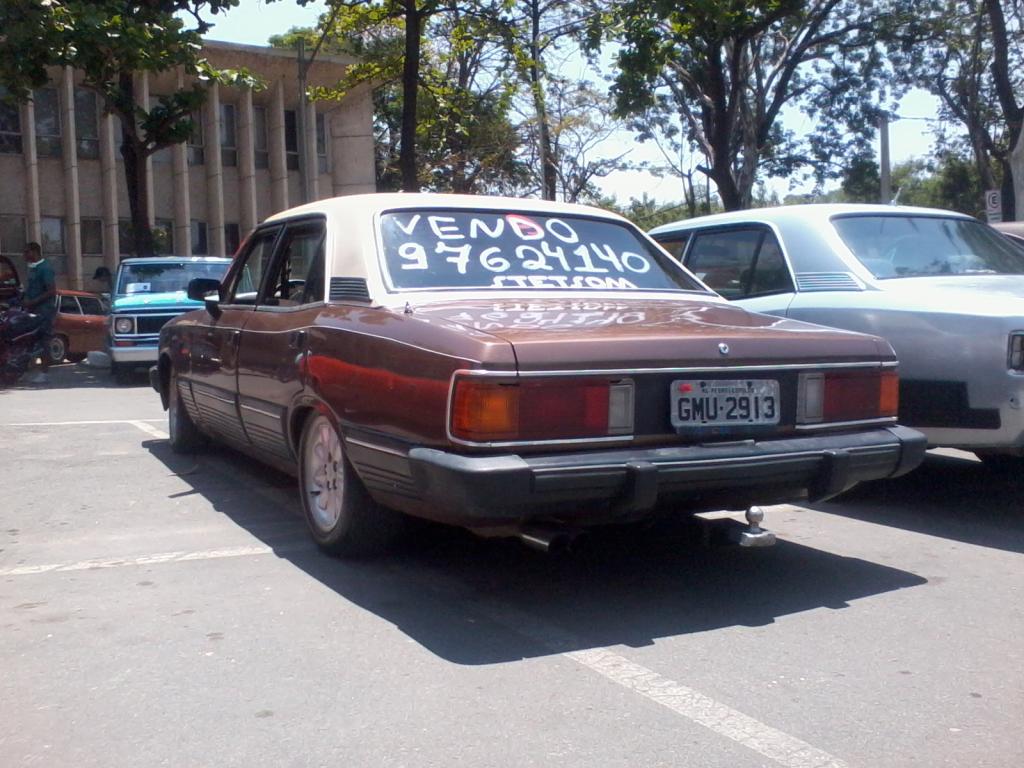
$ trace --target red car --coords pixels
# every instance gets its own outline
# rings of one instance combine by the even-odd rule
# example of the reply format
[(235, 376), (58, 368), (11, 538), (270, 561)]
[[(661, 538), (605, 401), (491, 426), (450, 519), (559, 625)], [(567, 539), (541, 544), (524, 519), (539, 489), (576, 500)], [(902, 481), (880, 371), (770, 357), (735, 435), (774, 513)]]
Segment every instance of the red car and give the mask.
[(299, 475), (299, 497), (315, 541), (334, 554), (358, 554), (381, 546), (396, 531), (403, 513), (466, 527), (486, 536), (507, 535), (544, 543), (586, 526), (633, 521), (654, 515), (834, 496), (861, 481), (901, 475), (919, 464), (925, 451), (922, 434), (896, 425), (898, 383), (893, 349), (881, 338), (746, 312), (714, 294), (627, 220), (595, 208), (531, 200), (451, 195), (380, 194), (334, 198), (277, 214), (256, 229), (240, 250), (223, 281), (199, 278), (190, 282), (188, 294), (206, 305), (164, 324), (151, 380), (168, 409), (171, 448), (191, 452), (209, 436)]
[(58, 313), (54, 323), (53, 334), (48, 350), (51, 362), (58, 363), (66, 359), (75, 362), (83, 360), (89, 351), (104, 349), (109, 309), (105, 301), (97, 294), (81, 291), (58, 289)]

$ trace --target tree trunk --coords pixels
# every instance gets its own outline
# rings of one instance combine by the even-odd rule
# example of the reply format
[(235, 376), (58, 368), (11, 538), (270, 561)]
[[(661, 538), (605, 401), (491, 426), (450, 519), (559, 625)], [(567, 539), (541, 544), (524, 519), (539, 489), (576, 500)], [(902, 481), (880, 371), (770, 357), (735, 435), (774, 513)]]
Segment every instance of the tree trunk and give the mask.
[(119, 80), (119, 87), (121, 92), (122, 108), (119, 114), (122, 130), (122, 140), (120, 149), (123, 160), (132, 226), (133, 251), (136, 256), (155, 256), (154, 239), (149, 225), (148, 212), (149, 207), (146, 157), (134, 121), (134, 107), (135, 103), (132, 73), (121, 73)]
[(403, 191), (419, 192), (419, 185), (416, 151), (417, 103), (420, 64), (422, 15), (417, 5), (418, 0), (405, 0), (405, 41), (402, 90), (403, 94), (399, 166)]
[(530, 65), (529, 70), (530, 84), (538, 125), (538, 139), (542, 176), (542, 199), (555, 201), (557, 194), (557, 170), (552, 150), (541, 67), (540, 32), (541, 13), (539, 0), (531, 0), (531, 16)]

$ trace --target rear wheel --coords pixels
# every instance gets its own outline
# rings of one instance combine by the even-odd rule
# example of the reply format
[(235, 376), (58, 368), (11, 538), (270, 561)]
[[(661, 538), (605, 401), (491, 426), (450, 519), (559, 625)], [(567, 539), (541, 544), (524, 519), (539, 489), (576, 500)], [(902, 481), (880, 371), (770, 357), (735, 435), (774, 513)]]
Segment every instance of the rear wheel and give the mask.
[(168, 422), (169, 442), (172, 450), (178, 453), (192, 453), (204, 446), (207, 438), (198, 430), (181, 401), (175, 376), (171, 375), (168, 385)]
[(402, 519), (399, 513), (383, 508), (373, 501), (345, 456), (340, 436), (331, 421), (323, 414), (315, 414), (306, 421), (301, 438), (299, 456), (299, 479), (301, 503), (311, 533), (319, 546), (331, 554), (348, 557), (375, 554), (384, 550), (395, 539), (401, 528)]
[(47, 356), (50, 364), (58, 364), (64, 361), (67, 354), (68, 345), (66, 337), (57, 335), (50, 338), (47, 342), (44, 352)]

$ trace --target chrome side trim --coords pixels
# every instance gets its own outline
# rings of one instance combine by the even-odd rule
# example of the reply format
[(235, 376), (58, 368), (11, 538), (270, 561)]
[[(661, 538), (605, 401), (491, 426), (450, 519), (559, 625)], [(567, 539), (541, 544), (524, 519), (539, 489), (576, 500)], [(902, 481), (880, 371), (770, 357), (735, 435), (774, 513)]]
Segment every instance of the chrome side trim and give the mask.
[(897, 421), (897, 417), (880, 417), (880, 418), (857, 420), (841, 422), (834, 422), (807, 424), (799, 424), (794, 428), (798, 431), (818, 431), (826, 429), (850, 427), (851, 426), (861, 426), (895, 424)]
[(371, 450), (396, 456), (404, 459), (408, 459), (408, 453), (403, 453), (395, 449), (385, 447), (357, 439), (353, 438), (345, 438), (345, 443), (359, 446)]
[(273, 419), (279, 419), (281, 415), (269, 412), (253, 406), (242, 403), (241, 402), (239, 408), (249, 411), (257, 413)]

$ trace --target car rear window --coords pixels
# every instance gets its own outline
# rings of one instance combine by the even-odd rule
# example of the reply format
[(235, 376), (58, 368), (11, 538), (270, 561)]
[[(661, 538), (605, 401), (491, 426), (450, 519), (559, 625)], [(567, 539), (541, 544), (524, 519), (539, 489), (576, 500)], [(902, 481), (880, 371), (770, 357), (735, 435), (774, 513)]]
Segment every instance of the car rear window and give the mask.
[(614, 222), (580, 217), (485, 211), (416, 210), (385, 213), (380, 217), (385, 271), (390, 287), (399, 290), (513, 290), (517, 289), (617, 291), (706, 291), (677, 265), (627, 227)]
[(840, 236), (859, 261), (879, 279), (941, 275), (1024, 274), (1024, 254), (990, 227), (974, 220), (935, 216), (879, 215), (856, 215), (833, 218), (833, 224)]

